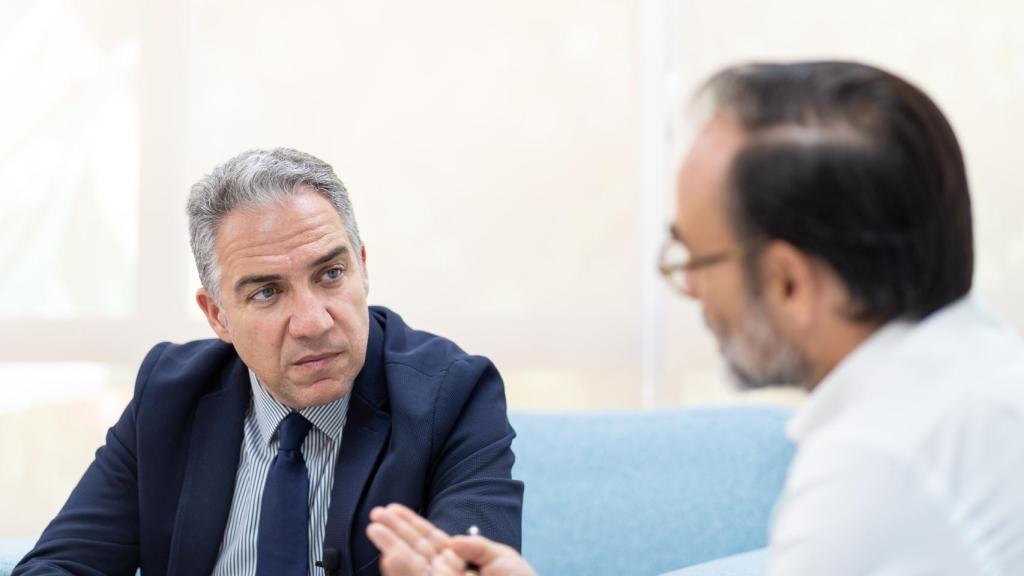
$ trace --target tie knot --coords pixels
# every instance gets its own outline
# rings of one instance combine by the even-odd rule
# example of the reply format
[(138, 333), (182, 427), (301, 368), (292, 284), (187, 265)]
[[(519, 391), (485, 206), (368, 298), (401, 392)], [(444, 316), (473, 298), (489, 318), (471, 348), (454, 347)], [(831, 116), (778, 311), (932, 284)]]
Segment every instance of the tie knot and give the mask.
[(299, 449), (311, 427), (311, 423), (298, 412), (290, 412), (280, 423), (278, 429), (279, 445), (278, 450), (289, 450), (293, 451)]

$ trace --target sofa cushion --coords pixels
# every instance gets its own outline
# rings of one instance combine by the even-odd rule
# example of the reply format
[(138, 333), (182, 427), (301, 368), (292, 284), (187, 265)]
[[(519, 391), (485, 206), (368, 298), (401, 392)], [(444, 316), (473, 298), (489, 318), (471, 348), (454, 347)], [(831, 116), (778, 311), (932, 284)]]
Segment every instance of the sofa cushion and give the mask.
[(771, 509), (781, 489), (793, 449), (782, 431), (790, 411), (782, 408), (746, 405), (742, 406), (641, 411), (535, 413), (515, 411), (509, 416), (518, 434), (513, 446), (517, 458), (512, 475), (525, 483), (523, 534), (523, 553), (541, 574), (636, 575), (655, 574), (766, 546)]

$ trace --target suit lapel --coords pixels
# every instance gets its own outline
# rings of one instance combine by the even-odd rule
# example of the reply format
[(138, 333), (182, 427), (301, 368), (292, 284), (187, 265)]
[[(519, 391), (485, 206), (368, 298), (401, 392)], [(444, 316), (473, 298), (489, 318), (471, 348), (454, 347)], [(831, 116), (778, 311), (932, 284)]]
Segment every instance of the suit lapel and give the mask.
[(335, 476), (324, 540), (324, 548), (337, 548), (341, 556), (341, 575), (350, 576), (354, 568), (351, 553), (352, 530), (361, 497), (367, 490), (379, 455), (385, 444), (390, 432), (390, 415), (379, 407), (386, 403), (387, 395), (383, 368), (384, 352), (384, 337), (383, 320), (371, 311), (367, 353), (363, 369), (354, 383), (346, 422), (335, 470)]
[(216, 562), (233, 497), (243, 435), (243, 422), (250, 395), (248, 371), (240, 360), (236, 360), (227, 373), (222, 388), (203, 397), (197, 406), (191, 437), (188, 460), (171, 541), (168, 574), (211, 574)]

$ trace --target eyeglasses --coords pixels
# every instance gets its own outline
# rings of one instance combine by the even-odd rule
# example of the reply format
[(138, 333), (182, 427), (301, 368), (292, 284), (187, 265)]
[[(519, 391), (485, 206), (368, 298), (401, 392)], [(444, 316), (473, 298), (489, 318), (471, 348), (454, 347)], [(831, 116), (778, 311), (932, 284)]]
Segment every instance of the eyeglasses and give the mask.
[(695, 294), (692, 275), (694, 271), (716, 265), (742, 255), (742, 249), (736, 248), (699, 256), (692, 255), (687, 247), (678, 237), (674, 229), (670, 229), (670, 236), (666, 240), (661, 250), (658, 267), (665, 280), (674, 288), (687, 295), (691, 296)]

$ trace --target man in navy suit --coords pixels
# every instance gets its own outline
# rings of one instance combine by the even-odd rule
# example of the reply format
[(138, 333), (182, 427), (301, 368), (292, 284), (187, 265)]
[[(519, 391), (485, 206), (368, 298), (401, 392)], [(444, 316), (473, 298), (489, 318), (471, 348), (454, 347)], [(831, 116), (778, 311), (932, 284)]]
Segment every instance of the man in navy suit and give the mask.
[(133, 574), (140, 566), (144, 574), (282, 574), (345, 574), (379, 574), (378, 554), (365, 535), (371, 508), (401, 501), (452, 534), (476, 525), (492, 538), (519, 548), (522, 484), (511, 479), (513, 429), (508, 424), (502, 379), (487, 358), (468, 355), (448, 340), (409, 328), (394, 311), (367, 305), (366, 257), (347, 192), (328, 164), (296, 150), (248, 151), (220, 166), (193, 187), (188, 204), (192, 247), (203, 286), (195, 297), (219, 340), (157, 345), (143, 361), (131, 401), (66, 504), (13, 574)]

